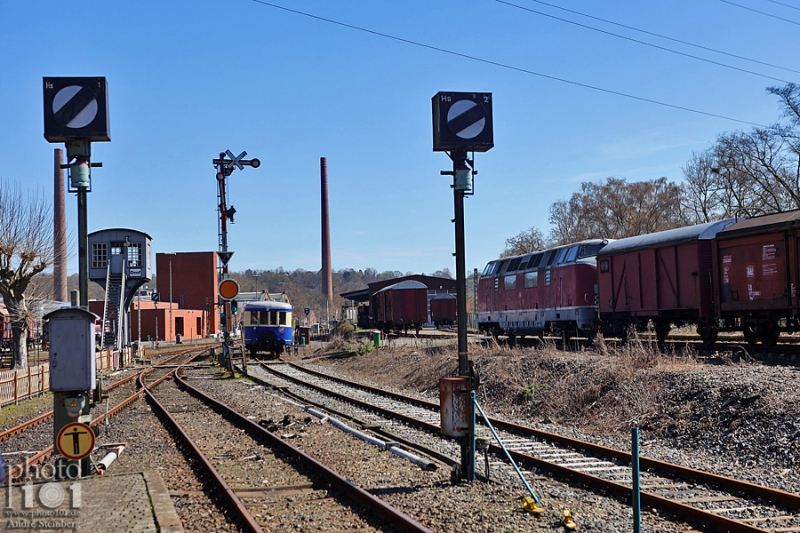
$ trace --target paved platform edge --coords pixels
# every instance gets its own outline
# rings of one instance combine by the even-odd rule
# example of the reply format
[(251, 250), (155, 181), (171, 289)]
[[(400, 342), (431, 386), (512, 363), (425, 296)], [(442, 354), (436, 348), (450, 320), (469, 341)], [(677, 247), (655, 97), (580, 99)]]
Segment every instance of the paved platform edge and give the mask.
[(158, 471), (149, 470), (142, 473), (149, 493), (154, 514), (160, 533), (184, 533), (181, 520), (178, 515), (163, 479)]

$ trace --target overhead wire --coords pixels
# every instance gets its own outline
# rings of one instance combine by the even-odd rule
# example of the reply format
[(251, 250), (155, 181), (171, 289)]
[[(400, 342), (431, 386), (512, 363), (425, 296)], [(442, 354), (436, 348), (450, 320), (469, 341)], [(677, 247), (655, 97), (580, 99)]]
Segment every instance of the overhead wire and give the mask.
[(752, 75), (785, 83), (790, 81), (779, 78), (763, 74), (746, 69), (730, 65), (709, 59), (650, 43), (612, 32), (559, 17), (533, 9), (522, 6), (515, 3), (504, 0), (495, 0), (495, 2), (517, 8), (521, 10), (553, 19), (604, 34), (661, 50), (722, 67), (738, 71)]
[(458, 57), (526, 74), (617, 96), (701, 115), (759, 127), (765, 127), (760, 124), (719, 114), (704, 111), (619, 91), (555, 76), (471, 55), (384, 33), (298, 10), (290, 8), (262, 0), (252, 0), (253, 2), (287, 12), (295, 14), (373, 35)]
[(743, 5), (727, 0), (719, 0), (722, 2), (742, 9), (756, 13), (779, 20), (792, 24), (800, 26), (800, 22), (789, 19), (759, 10)]
[(795, 6), (782, 2), (780, 2), (776, 0), (766, 0), (772, 3), (786, 7), (800, 11), (800, 7)]
[[(796, 73), (800, 73), (800, 71), (790, 68), (743, 56), (698, 44), (679, 39), (662, 34), (635, 27), (592, 15), (579, 11), (570, 9), (541, 0), (530, 0), (530, 1), (556, 9), (626, 29), (648, 35), (667, 40), (688, 46), (742, 60), (774, 68)], [(774, 2), (776, 0), (767, 0)], [(779, 1), (775, 3), (781, 4)], [(799, 10), (800, 8), (794, 8)]]

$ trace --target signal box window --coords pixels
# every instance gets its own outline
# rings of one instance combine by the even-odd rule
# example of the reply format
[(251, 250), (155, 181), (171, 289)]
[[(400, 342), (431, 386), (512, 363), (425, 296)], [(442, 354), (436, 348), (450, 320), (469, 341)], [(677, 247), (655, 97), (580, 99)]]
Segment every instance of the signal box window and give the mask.
[(510, 290), (514, 290), (516, 286), (516, 275), (510, 275), (504, 277), (504, 290), (508, 291)]
[(538, 271), (529, 272), (525, 273), (524, 288), (533, 288), (537, 287), (538, 283)]
[(107, 268), (108, 262), (107, 243), (94, 243), (92, 247), (92, 268)]
[(551, 272), (550, 270), (546, 270), (545, 275), (545, 285), (548, 286), (550, 285), (551, 279)]

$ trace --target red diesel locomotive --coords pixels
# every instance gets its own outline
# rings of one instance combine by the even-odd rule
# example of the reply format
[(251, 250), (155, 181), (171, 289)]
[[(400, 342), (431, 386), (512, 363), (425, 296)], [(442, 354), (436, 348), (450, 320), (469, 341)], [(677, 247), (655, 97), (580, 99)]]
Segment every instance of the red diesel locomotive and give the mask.
[(519, 256), (497, 259), (487, 264), (480, 277), (478, 288), (478, 327), (481, 332), (494, 335), (507, 335), (511, 339), (528, 335), (542, 337), (545, 332), (562, 334), (568, 336), (593, 334), (597, 327), (597, 299), (598, 295), (596, 254), (608, 244), (608, 240), (595, 239)]

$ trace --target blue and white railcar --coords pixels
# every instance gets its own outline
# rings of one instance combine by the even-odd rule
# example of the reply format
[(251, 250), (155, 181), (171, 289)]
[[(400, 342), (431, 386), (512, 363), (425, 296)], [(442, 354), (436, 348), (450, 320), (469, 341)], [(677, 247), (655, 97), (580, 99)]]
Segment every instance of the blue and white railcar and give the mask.
[(255, 301), (246, 303), (243, 316), (244, 328), (243, 338), (245, 346), (254, 357), (259, 352), (268, 352), (274, 357), (278, 357), (284, 350), (286, 346), (293, 344), (292, 307), (289, 303), (270, 301)]

